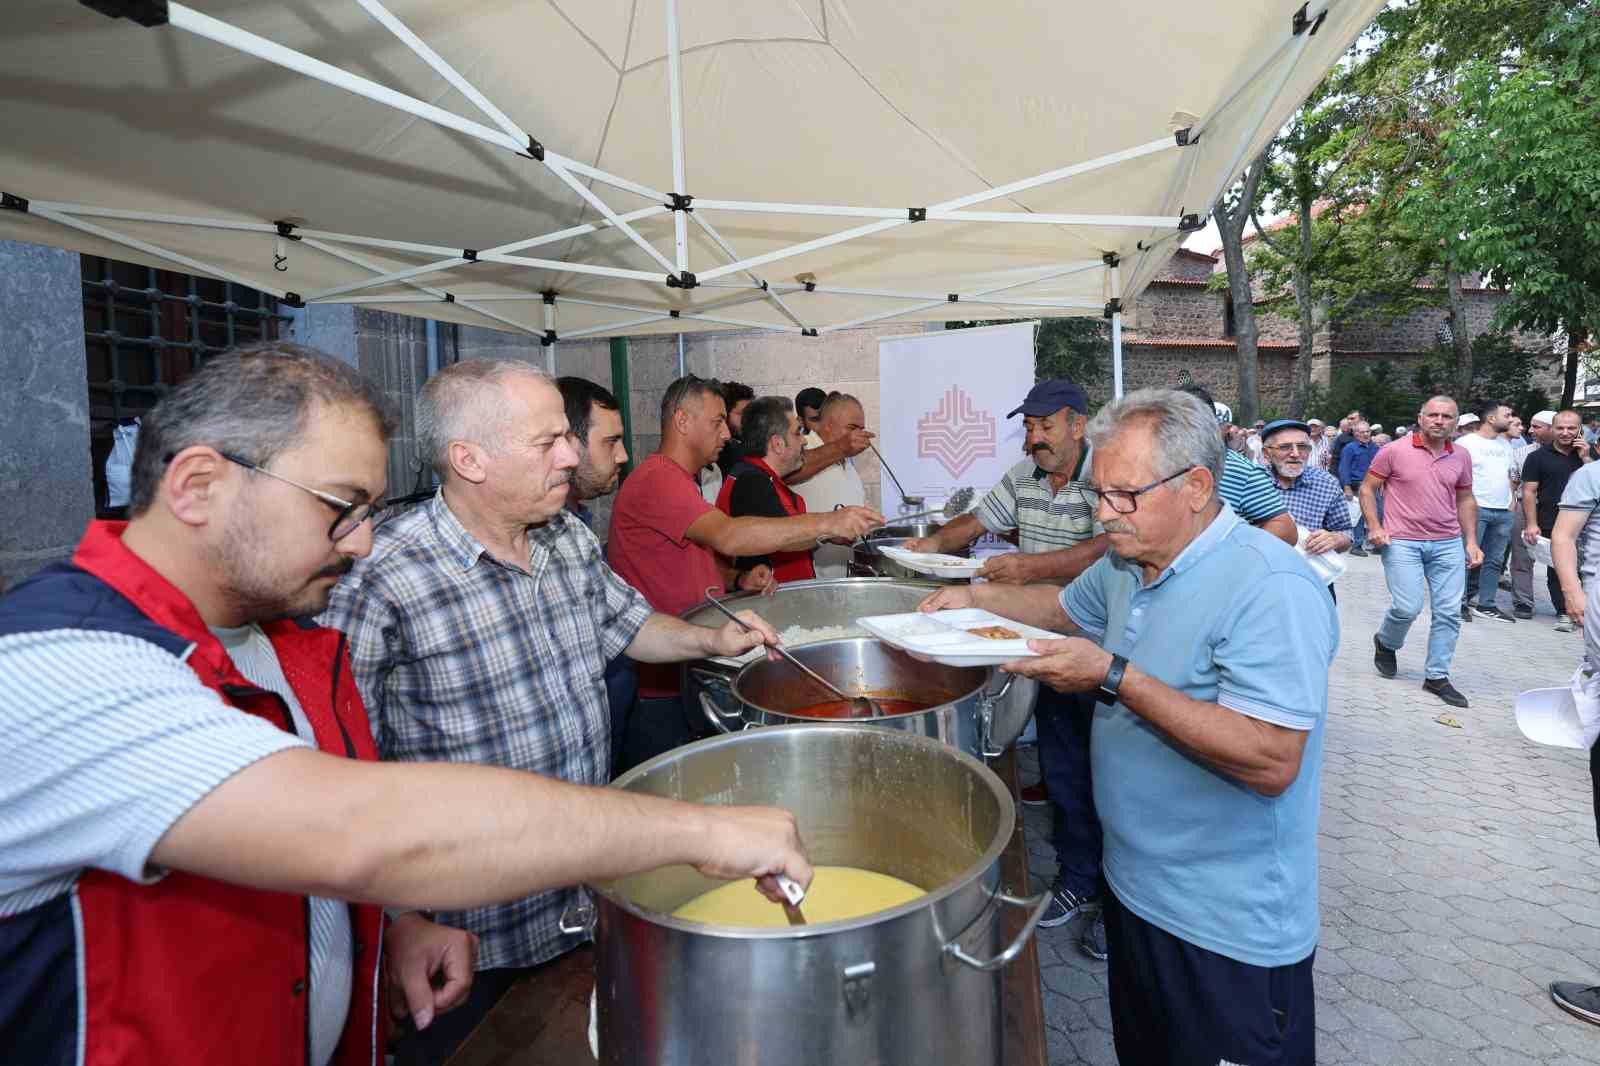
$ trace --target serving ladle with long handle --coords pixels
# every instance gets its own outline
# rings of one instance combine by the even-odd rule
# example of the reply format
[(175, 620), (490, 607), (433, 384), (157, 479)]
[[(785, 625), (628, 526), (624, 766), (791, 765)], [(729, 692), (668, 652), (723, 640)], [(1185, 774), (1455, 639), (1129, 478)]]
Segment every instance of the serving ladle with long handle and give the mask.
[[(849, 704), (854, 717), (884, 717), (884, 712), (876, 702), (865, 696), (852, 696), (842, 691), (795, 657), (781, 645), (766, 645), (833, 695)], [(717, 598), (714, 587), (706, 590), (706, 599), (721, 612), (748, 632), (756, 632), (753, 628)]]

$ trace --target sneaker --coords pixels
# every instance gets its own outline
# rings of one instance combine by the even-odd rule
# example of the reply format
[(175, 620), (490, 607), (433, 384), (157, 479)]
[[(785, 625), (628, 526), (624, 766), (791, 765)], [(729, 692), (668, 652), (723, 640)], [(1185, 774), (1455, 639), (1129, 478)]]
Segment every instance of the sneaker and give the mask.
[(1508, 622), (1515, 623), (1515, 618), (1501, 610), (1496, 606), (1471, 605), (1472, 612), (1478, 616)]
[(1428, 679), (1423, 682), (1422, 687), (1425, 691), (1435, 695), (1449, 705), (1461, 708), (1465, 708), (1469, 705), (1467, 700), (1450, 682), (1447, 678)]
[(1395, 651), (1383, 646), (1375, 634), (1373, 641), (1375, 649), (1374, 664), (1380, 675), (1386, 678), (1395, 678), (1397, 671), (1397, 664)]
[(1108, 951), (1103, 912), (1089, 925), (1080, 941), (1080, 945), (1085, 954), (1099, 961), (1106, 961), (1108, 957)]
[(1532, 620), (1534, 613), (1532, 606), (1514, 605), (1513, 614), (1515, 618), (1523, 620)]
[(1076, 894), (1057, 880), (1052, 887), (1052, 899), (1039, 923), (1041, 927), (1052, 928), (1065, 924), (1080, 915), (1099, 911), (1101, 902), (1098, 894), (1093, 892), (1083, 895)]
[(1472, 607), (1464, 602), (1461, 607), (1461, 620), (1464, 622), (1473, 622)]
[(1022, 804), (1030, 806), (1045, 806), (1049, 804), (1049, 795), (1046, 783), (1042, 780), (1037, 783), (1020, 789), (1020, 797)]
[(1579, 982), (1557, 981), (1549, 984), (1549, 990), (1552, 1000), (1560, 1007), (1577, 1017), (1594, 1024), (1600, 1025), (1600, 986), (1586, 986)]
[(1357, 557), (1367, 557), (1369, 554), (1365, 548), (1359, 545), (1356, 545), (1351, 548), (1348, 553), (1349, 555)]
[(1556, 622), (1553, 628), (1555, 632), (1564, 633), (1571, 633), (1577, 631), (1577, 627), (1568, 615), (1561, 615)]

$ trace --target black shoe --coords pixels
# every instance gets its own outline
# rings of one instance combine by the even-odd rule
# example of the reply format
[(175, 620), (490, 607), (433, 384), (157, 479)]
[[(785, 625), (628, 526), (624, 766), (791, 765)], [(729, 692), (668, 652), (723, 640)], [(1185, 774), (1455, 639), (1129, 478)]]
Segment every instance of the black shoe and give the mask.
[(1397, 671), (1397, 664), (1395, 651), (1383, 646), (1375, 634), (1373, 641), (1375, 649), (1374, 664), (1380, 675), (1386, 678), (1395, 678)]
[(1495, 606), (1472, 605), (1471, 609), (1474, 614), (1481, 617), (1514, 623), (1516, 619)]
[(1472, 622), (1473, 618), (1472, 609), (1470, 605), (1463, 603), (1461, 609), (1461, 618), (1463, 622)]
[(1534, 615), (1533, 608), (1529, 606), (1515, 605), (1513, 611), (1514, 617), (1523, 620), (1531, 620)]
[(1450, 682), (1447, 678), (1428, 679), (1423, 682), (1422, 688), (1436, 696), (1449, 705), (1465, 709), (1469, 705), (1467, 700)]
[(1052, 887), (1052, 899), (1039, 923), (1041, 927), (1052, 928), (1065, 924), (1081, 914), (1086, 914), (1099, 911), (1101, 904), (1100, 896), (1093, 892), (1083, 895), (1079, 895), (1068, 889), (1058, 880)]
[(1600, 1025), (1600, 986), (1586, 986), (1579, 982), (1557, 981), (1550, 984), (1549, 989), (1551, 997), (1556, 1004), (1573, 1015), (1591, 1023)]
[(1370, 554), (1361, 546), (1357, 545), (1352, 547), (1347, 554), (1358, 557), (1366, 557)]
[(1106, 961), (1108, 957), (1108, 950), (1106, 937), (1104, 916), (1102, 911), (1087, 928), (1080, 942), (1080, 946), (1087, 955), (1100, 961)]

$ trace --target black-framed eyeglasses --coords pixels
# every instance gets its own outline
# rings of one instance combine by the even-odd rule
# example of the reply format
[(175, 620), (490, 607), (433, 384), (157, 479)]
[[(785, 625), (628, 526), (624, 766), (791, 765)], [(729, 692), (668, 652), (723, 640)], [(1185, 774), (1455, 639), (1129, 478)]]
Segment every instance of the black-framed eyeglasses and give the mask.
[(1138, 497), (1186, 474), (1199, 467), (1191, 466), (1180, 470), (1173, 474), (1144, 486), (1133, 490), (1103, 489), (1099, 492), (1100, 497), (1107, 502), (1117, 514), (1133, 514), (1137, 509)]
[(231, 453), (218, 451), (224, 459), (257, 473), (263, 474), (292, 485), (311, 494), (338, 512), (328, 531), (329, 540), (336, 542), (342, 540), (368, 519), (378, 519), (387, 505), (384, 499), (351, 502), (329, 493), (309, 486)]

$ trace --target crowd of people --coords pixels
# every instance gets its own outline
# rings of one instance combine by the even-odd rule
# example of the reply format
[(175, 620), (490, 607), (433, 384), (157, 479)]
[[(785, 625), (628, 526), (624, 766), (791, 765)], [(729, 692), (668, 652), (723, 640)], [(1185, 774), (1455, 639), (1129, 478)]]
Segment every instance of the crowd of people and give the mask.
[[(601, 384), (512, 362), (462, 361), (431, 377), (415, 399), (415, 438), (439, 489), (409, 511), (383, 515), (390, 418), (384, 397), (358, 373), (312, 351), (274, 342), (213, 359), (146, 417), (135, 457), (129, 522), (94, 522), (70, 563), (50, 566), (0, 599), (0, 721), (14, 737), (0, 761), (0, 948), (8, 976), (0, 1032), (27, 1061), (70, 1061), (92, 1047), (129, 1046), (138, 1061), (209, 1061), (236, 1045), (263, 1061), (378, 1064), (392, 1013), (398, 1064), (443, 1063), (512, 984), (580, 942), (560, 922), (575, 884), (681, 862), (779, 898), (777, 874), (808, 883), (812, 872), (792, 816), (778, 809), (702, 807), (607, 790), (614, 777), (702, 732), (679, 690), (680, 663), (778, 643), (758, 610), (712, 628), (679, 617), (709, 597), (843, 574), (848, 542), (882, 525), (854, 463), (874, 438), (857, 397), (812, 387), (791, 398), (688, 375), (670, 383), (660, 405), (660, 446), (629, 471), (621, 401)], [(1434, 397), (1391, 440), (1355, 411), (1335, 425), (1284, 418), (1243, 430), (1200, 385), (1137, 391), (1097, 411), (1074, 382), (1048, 379), (1020, 398), (1023, 456), (974, 506), (910, 548), (950, 552), (990, 532), (1014, 538), (1018, 551), (987, 558), (975, 582), (934, 591), (923, 611), (975, 606), (1064, 635), (1002, 669), (1036, 680), (1040, 780), (1023, 799), (1053, 807), (1057, 872), (1043, 926), (1084, 918), (1083, 949), (1108, 963), (1114, 1040), (1125, 1061), (1313, 1062), (1317, 822), (1329, 669), (1339, 640), (1338, 606), (1318, 556), (1381, 551), (1393, 603), (1374, 637), (1376, 669), (1388, 677), (1425, 600), (1433, 607), (1423, 688), (1460, 707), (1448, 668), (1462, 620), (1530, 617), (1532, 550), (1552, 540), (1551, 595), (1600, 670), (1600, 609), (1586, 609), (1600, 536), (1600, 471), (1574, 411), (1536, 413), (1519, 448), (1509, 410)], [(592, 531), (594, 501), (614, 494), (605, 544)], [(1513, 612), (1496, 607), (1501, 562), (1510, 560)]]

